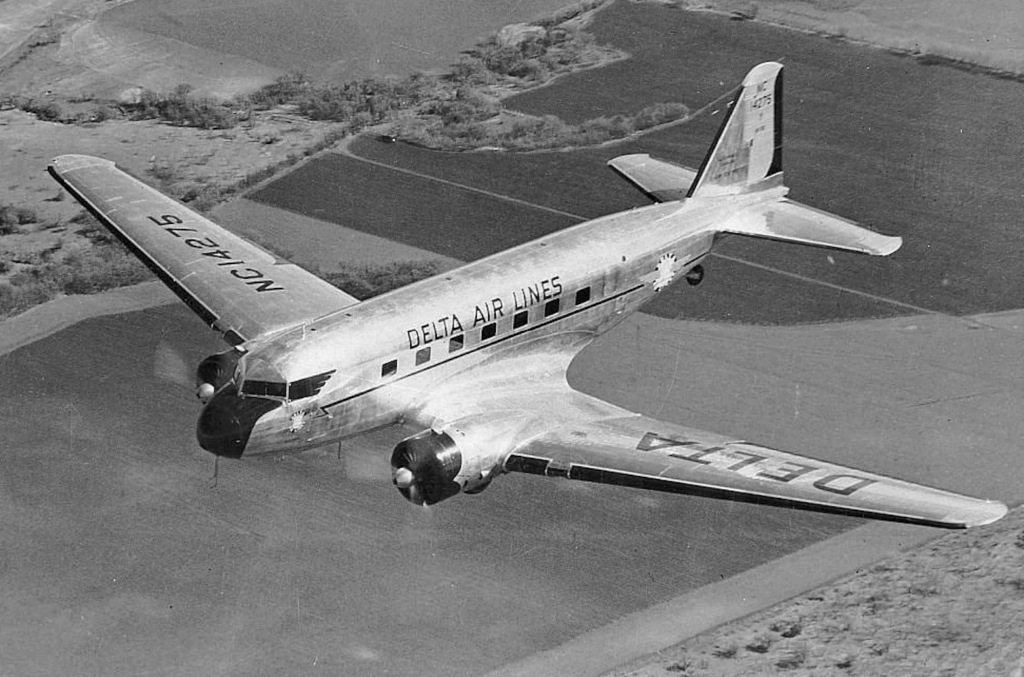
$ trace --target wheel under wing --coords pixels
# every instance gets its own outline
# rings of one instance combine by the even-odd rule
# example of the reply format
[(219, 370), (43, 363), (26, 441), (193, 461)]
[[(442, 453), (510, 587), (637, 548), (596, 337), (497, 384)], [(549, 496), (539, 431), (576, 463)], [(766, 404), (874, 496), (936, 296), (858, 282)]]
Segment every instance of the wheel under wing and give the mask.
[(963, 528), (991, 523), (1005, 515), (1008, 509), (1002, 503), (977, 499), (868, 472), (807, 458), (775, 449), (663, 422), (642, 415), (566, 426), (545, 433), (516, 449), (505, 461), (504, 470), (746, 502), (947, 528)]
[(209, 325), (222, 332), (226, 340), (234, 346), (300, 324), (353, 305), (359, 301), (293, 263), (285, 262), (117, 168), (112, 161), (81, 155), (64, 155), (53, 160), (48, 169), (51, 175), (139, 257), (166, 284)]

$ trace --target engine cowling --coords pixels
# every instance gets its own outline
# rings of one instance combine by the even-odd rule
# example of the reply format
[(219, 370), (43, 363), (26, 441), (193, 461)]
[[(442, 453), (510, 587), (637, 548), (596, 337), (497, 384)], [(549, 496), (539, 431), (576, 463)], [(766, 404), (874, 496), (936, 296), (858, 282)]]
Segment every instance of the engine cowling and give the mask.
[(209, 356), (202, 361), (197, 368), (196, 375), (196, 395), (201, 402), (206, 403), (224, 386), (231, 382), (240, 356), (238, 352), (234, 349)]
[(463, 467), (463, 453), (448, 432), (428, 430), (399, 442), (392, 454), (393, 482), (406, 499), (418, 505), (432, 505), (462, 492), (462, 485), (456, 481)]
[(475, 494), (486, 488), (495, 475), (500, 473), (501, 461), (515, 439), (515, 431), (520, 423), (514, 416), (498, 419), (465, 419), (459, 423), (424, 431), (402, 441), (395, 447), (391, 459), (393, 482), (406, 499), (418, 505), (431, 505), (461, 493)]

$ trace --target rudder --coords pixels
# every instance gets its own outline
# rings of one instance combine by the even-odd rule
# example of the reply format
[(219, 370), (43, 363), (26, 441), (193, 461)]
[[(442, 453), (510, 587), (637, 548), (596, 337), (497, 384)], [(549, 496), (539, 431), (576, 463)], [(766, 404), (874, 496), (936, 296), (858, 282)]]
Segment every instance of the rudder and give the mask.
[(712, 196), (741, 192), (745, 187), (782, 172), (782, 64), (775, 62), (765, 62), (753, 68), (746, 76), (719, 131), (686, 197)]

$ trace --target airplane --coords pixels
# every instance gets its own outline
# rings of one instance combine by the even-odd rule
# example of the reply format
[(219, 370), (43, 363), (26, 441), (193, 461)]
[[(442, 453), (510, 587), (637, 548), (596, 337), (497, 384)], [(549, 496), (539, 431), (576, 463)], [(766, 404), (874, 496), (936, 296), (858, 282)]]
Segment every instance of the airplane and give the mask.
[(712, 146), (697, 171), (637, 153), (614, 158), (608, 164), (653, 200), (652, 204), (597, 218), (363, 301), (230, 232), (99, 157), (63, 154), (49, 165), (48, 172), (232, 347), (202, 360), (197, 369), (197, 395), (204, 404), (196, 428), (201, 448), (228, 458), (302, 451), (385, 426), (404, 424), (420, 431), (400, 442), (391, 453), (392, 482), (409, 502), (431, 506), (461, 493), (479, 494), (499, 475), (515, 472), (948, 528), (985, 525), (1006, 515), (1006, 506), (651, 418), (572, 389), (565, 378), (569, 364), (580, 351), (674, 282), (701, 283), (708, 254), (723, 236), (736, 235), (884, 256), (900, 248), (902, 241), (788, 199), (782, 168), (782, 64), (769, 62), (753, 67), (737, 89)]

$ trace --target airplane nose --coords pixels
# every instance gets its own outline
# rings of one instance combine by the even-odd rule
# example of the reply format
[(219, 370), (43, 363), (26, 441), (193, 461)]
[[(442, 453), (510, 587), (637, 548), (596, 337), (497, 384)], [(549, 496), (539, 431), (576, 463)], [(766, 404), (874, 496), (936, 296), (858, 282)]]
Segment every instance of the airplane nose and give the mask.
[(197, 424), (197, 439), (202, 448), (216, 455), (236, 459), (241, 457), (256, 422), (266, 413), (280, 406), (281, 402), (260, 398), (243, 398), (238, 396), (236, 386), (232, 383), (215, 394), (203, 408)]

